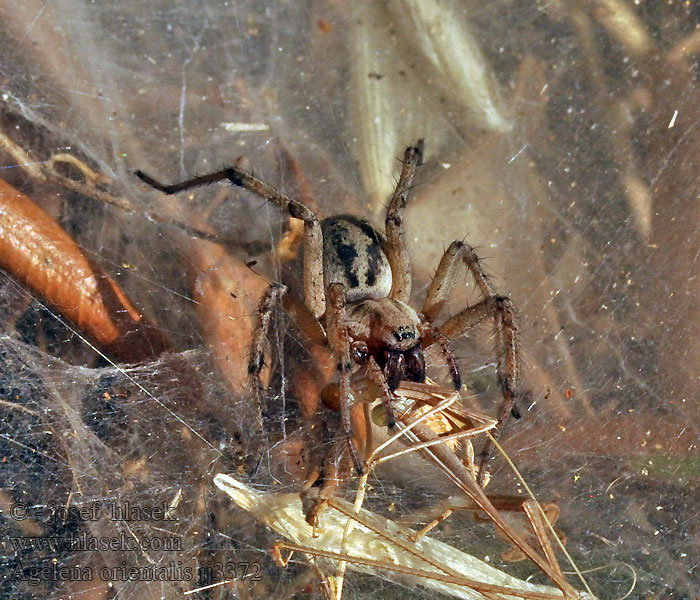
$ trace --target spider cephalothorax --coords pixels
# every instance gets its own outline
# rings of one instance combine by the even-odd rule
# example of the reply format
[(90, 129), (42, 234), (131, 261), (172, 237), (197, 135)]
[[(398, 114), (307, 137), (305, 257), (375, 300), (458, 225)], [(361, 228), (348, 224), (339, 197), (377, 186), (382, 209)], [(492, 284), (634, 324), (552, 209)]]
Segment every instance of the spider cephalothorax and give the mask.
[[(364, 219), (349, 214), (320, 219), (304, 204), (287, 196), (238, 167), (232, 167), (173, 185), (163, 185), (139, 171), (137, 175), (146, 183), (165, 193), (170, 194), (218, 181), (227, 180), (276, 204), (304, 223), (304, 241), (303, 273), (304, 303), (293, 303), (299, 326), (309, 338), (327, 345), (336, 360), (340, 412), (349, 450), (358, 471), (362, 472), (362, 462), (353, 442), (350, 408), (352, 401), (351, 374), (363, 367), (381, 392), (390, 428), (394, 423), (392, 404), (395, 389), (402, 380), (421, 382), (425, 380), (424, 348), (438, 343), (450, 369), (455, 389), (462, 387), (456, 360), (449, 346), (449, 340), (462, 335), (489, 316), (495, 320), (498, 354), (498, 383), (505, 399), (494, 437), (498, 435), (515, 402), (519, 368), (515, 311), (509, 299), (494, 293), (472, 248), (461, 241), (454, 241), (445, 253), (437, 269), (420, 313), (409, 306), (412, 278), (403, 219), (410, 184), (423, 157), (423, 141), (406, 149), (399, 179), (387, 209), (384, 237)], [(249, 369), (260, 422), (262, 427), (259, 391), (265, 341), (274, 303), (286, 292), (286, 287), (273, 283), (260, 301), (259, 322), (253, 337), (249, 359)], [(458, 264), (466, 265), (484, 299), (462, 310), (438, 327), (432, 326), (452, 289)], [(491, 450), (488, 446), (482, 455), (481, 476), (485, 473), (484, 464)]]
[[(321, 224), (323, 235), (323, 275), (326, 288), (335, 283), (343, 285), (346, 303), (345, 320), (353, 359), (358, 364), (369, 364), (373, 360), (383, 373), (389, 389), (393, 391), (403, 379), (419, 382), (425, 381), (425, 369), (420, 332), (421, 319), (414, 309), (402, 301), (390, 297), (393, 279), (389, 260), (386, 253), (387, 241), (365, 220), (348, 214), (324, 219)], [(393, 417), (389, 403), (389, 424), (393, 427)]]
[(420, 320), (416, 312), (409, 306), (399, 301), (388, 298), (380, 298), (360, 301), (347, 307), (346, 320), (355, 362), (365, 364), (372, 358), (383, 371), (390, 389), (394, 390), (403, 379), (418, 382), (425, 382), (425, 363), (419, 330)]

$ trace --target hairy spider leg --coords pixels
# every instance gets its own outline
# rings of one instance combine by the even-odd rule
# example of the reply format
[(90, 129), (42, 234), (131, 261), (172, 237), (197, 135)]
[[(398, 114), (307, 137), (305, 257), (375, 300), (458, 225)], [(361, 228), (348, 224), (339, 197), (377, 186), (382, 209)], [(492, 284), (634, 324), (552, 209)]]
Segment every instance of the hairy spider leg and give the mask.
[(453, 382), (454, 389), (458, 391), (462, 388), (462, 380), (457, 360), (450, 346), (449, 337), (424, 318), (420, 324), (420, 329), (424, 347), (428, 347), (436, 342), (439, 345), (446, 363), (450, 371)]
[(341, 419), (343, 430), (346, 435), (349, 449), (358, 474), (363, 474), (363, 467), (357, 450), (354, 444), (350, 412), (350, 407), (353, 401), (350, 379), (353, 365), (350, 355), (350, 346), (348, 332), (345, 320), (345, 308), (346, 304), (344, 286), (340, 283), (332, 283), (328, 288), (328, 305), (326, 313), (326, 325), (328, 341), (338, 362), (337, 366), (340, 382), (340, 403)]
[(259, 302), (257, 313), (257, 321), (254, 328), (248, 356), (248, 376), (255, 403), (257, 423), (260, 433), (264, 435), (264, 430), (260, 375), (264, 366), (264, 353), (270, 322), (274, 307), (287, 292), (287, 287), (279, 283), (271, 283)]
[[(402, 169), (394, 192), (388, 206), (385, 221), (385, 226), (387, 241), (387, 254), (392, 272), (392, 286), (390, 297), (408, 304), (410, 300), (412, 284), (412, 266), (406, 238), (406, 232), (404, 222), (404, 215), (407, 202), (408, 193), (418, 167), (422, 165), (424, 154), (424, 140), (419, 140), (416, 145), (406, 149), (402, 163)], [(461, 386), (461, 378), (456, 360), (449, 346), (449, 340), (443, 335), (432, 327), (429, 321), (421, 324), (422, 330), (430, 335), (430, 344), (437, 342), (440, 346), (451, 373), (455, 389), (459, 390)], [(388, 423), (393, 423), (393, 412), (387, 411)]]
[(388, 248), (387, 255), (392, 273), (392, 286), (390, 297), (408, 304), (410, 300), (412, 281), (411, 261), (406, 240), (406, 233), (404, 223), (404, 214), (407, 201), (407, 196), (418, 166), (422, 164), (424, 152), (424, 140), (419, 140), (416, 145), (406, 149), (402, 163), (402, 169), (394, 192), (388, 206), (385, 221), (385, 228)]
[[(469, 306), (447, 320), (437, 330), (451, 340), (461, 336), (490, 316), (494, 319), (496, 335), (498, 384), (504, 400), (499, 412), (498, 424), (491, 436), (497, 441), (503, 430), (509, 414), (519, 417), (516, 402), (518, 395), (520, 364), (518, 341), (517, 313), (509, 298), (495, 293), (490, 284), (477, 255), (472, 247), (460, 241), (454, 241), (444, 254), (429, 288), (422, 312), (426, 319), (432, 323), (439, 315), (455, 283), (455, 272), (459, 263), (463, 262), (471, 275), (484, 299), (476, 304)], [(494, 444), (490, 439), (480, 455), (479, 484), (482, 485), (488, 472), (488, 461), (494, 449)]]
[(136, 171), (135, 175), (148, 185), (168, 195), (220, 181), (226, 180), (253, 193), (266, 200), (274, 203), (294, 217), (303, 221), (305, 226), (304, 241), (304, 287), (305, 301), (317, 319), (325, 312), (325, 299), (323, 275), (323, 243), (320, 223), (316, 215), (302, 203), (283, 194), (271, 186), (236, 166), (232, 166), (210, 174), (196, 177), (173, 185), (164, 185), (141, 171)]

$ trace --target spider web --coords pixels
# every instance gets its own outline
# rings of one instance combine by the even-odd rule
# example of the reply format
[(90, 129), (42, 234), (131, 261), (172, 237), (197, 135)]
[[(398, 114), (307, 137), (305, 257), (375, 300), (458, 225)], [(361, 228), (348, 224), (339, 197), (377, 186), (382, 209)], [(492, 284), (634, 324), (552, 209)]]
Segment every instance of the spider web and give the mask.
[[(243, 155), (258, 176), (305, 200), (323, 215), (349, 212), (365, 215), (380, 227), (403, 147), (423, 137), (428, 151), (406, 213), (414, 270), (414, 306), (419, 307), (443, 251), (452, 240), (465, 238), (477, 247), (498, 291), (509, 294), (520, 312), (526, 400), (520, 407), (524, 418), (507, 426), (504, 445), (540, 498), (558, 502), (569, 549), (581, 568), (609, 567), (587, 576), (598, 597), (621, 597), (630, 585), (629, 572), (613, 566), (627, 562), (639, 577), (633, 597), (690, 598), (698, 587), (697, 308), (698, 199), (697, 7), (598, 1), (597, 8), (504, 2), (435, 4), (441, 27), (410, 2), (375, 3), (347, 8), (331, 3), (202, 2), (96, 3), (60, 0), (1, 4), (2, 135), (27, 153), (21, 160), (3, 144), (0, 175), (55, 217), (88, 257), (107, 272), (170, 343), (172, 351), (135, 367), (117, 366), (60, 313), (4, 272), (0, 281), (0, 412), (1, 597), (173, 598), (217, 578), (216, 570), (258, 564), (262, 578), (201, 592), (201, 597), (306, 597), (317, 579), (301, 561), (279, 570), (267, 551), (279, 537), (234, 506), (211, 484), (215, 473), (226, 472), (267, 493), (301, 489), (289, 454), (303, 427), (287, 382), (305, 365), (302, 344), (280, 316), (270, 336), (270, 430), (261, 438), (245, 380), (245, 356), (257, 298), (267, 281), (285, 281), (301, 296), (299, 266), (274, 254), (288, 224), (284, 214), (235, 189), (219, 185), (171, 199), (146, 189), (131, 175), (138, 168), (170, 182), (217, 169)], [(366, 507), (396, 519), (427, 510), (456, 491), (417, 459), (386, 467), (371, 479)], [(455, 345), (474, 410), (497, 414), (494, 340), (486, 329)], [(488, 525), (475, 525), (469, 515), (456, 514), (431, 534), (523, 578), (535, 572), (531, 564), (505, 565), (498, 556), (507, 548)], [(32, 169), (59, 153), (71, 154), (109, 179), (98, 191), (131, 203), (132, 212), (37, 176)], [(381, 578), (348, 574), (345, 598), (389, 598), (406, 590)], [(516, 490), (513, 475), (496, 459), (493, 492)], [(477, 299), (471, 285), (459, 286), (445, 316)], [(460, 60), (452, 64), (443, 44), (455, 43), (450, 23), (458, 28)], [(126, 503), (137, 509), (133, 520), (110, 518), (110, 510)], [(118, 540), (116, 549), (81, 548), (82, 540)], [(175, 520), (144, 519), (144, 509), (172, 511)], [(219, 236), (220, 245), (191, 235), (193, 227)], [(57, 174), (79, 181), (85, 175), (63, 164)], [(339, 493), (350, 496), (353, 479)]]

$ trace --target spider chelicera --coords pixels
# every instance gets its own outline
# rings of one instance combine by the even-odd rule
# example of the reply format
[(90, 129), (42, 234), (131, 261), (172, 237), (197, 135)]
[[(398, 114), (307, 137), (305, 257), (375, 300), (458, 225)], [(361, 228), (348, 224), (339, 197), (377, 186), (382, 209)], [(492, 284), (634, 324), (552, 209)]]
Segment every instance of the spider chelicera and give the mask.
[[(298, 327), (307, 329), (311, 339), (322, 337), (336, 359), (342, 425), (355, 467), (360, 474), (364, 467), (353, 441), (350, 408), (353, 401), (351, 378), (352, 372), (363, 367), (381, 392), (389, 429), (396, 425), (392, 404), (395, 389), (403, 379), (422, 383), (425, 379), (424, 349), (438, 343), (449, 369), (455, 389), (460, 390), (462, 383), (458, 365), (449, 343), (489, 317), (494, 319), (497, 342), (497, 377), (504, 400), (493, 436), (498, 437), (510, 412), (517, 416), (516, 400), (519, 374), (518, 333), (515, 310), (509, 298), (495, 293), (473, 248), (462, 241), (454, 241), (445, 252), (431, 283), (420, 314), (409, 305), (412, 276), (403, 218), (409, 189), (417, 168), (422, 163), (424, 144), (420, 142), (406, 149), (398, 182), (386, 212), (385, 238), (364, 219), (349, 214), (320, 219), (310, 209), (236, 166), (171, 185), (163, 185), (139, 170), (135, 174), (148, 185), (166, 194), (173, 194), (210, 183), (226, 180), (276, 204), (291, 216), (304, 222), (303, 257), (304, 318), (299, 319)], [(259, 393), (266, 335), (275, 301), (287, 292), (284, 285), (272, 283), (260, 302), (259, 319), (252, 341), (248, 369), (256, 396), (258, 418), (262, 425)], [(433, 325), (454, 285), (456, 272), (461, 261), (466, 265), (484, 299), (467, 307), (438, 326)], [(490, 443), (482, 453), (478, 482), (483, 483), (486, 463), (492, 450)]]

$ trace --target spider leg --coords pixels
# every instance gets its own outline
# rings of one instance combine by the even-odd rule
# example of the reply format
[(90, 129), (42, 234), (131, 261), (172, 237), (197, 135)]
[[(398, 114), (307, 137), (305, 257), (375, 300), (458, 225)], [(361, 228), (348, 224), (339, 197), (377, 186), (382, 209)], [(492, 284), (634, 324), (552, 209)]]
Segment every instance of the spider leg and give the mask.
[(353, 365), (350, 356), (350, 346), (347, 328), (345, 321), (345, 295), (344, 286), (340, 283), (332, 283), (328, 288), (328, 309), (326, 313), (326, 323), (328, 342), (337, 360), (337, 368), (340, 379), (340, 407), (342, 426), (347, 439), (349, 450), (358, 473), (362, 475), (363, 467), (359, 455), (353, 441), (353, 431), (351, 419), (350, 408), (353, 399), (350, 378)]
[(387, 254), (392, 273), (392, 281), (391, 298), (407, 303), (410, 298), (412, 282), (411, 263), (405, 236), (405, 230), (403, 216), (406, 205), (408, 192), (418, 166), (422, 163), (424, 143), (421, 139), (417, 144), (406, 149), (399, 179), (387, 210), (385, 225), (388, 249)]
[(495, 294), (481, 265), (480, 260), (472, 247), (460, 241), (454, 241), (444, 253), (429, 288), (422, 311), (428, 321), (432, 323), (440, 313), (455, 283), (458, 265), (463, 262), (472, 276), (483, 297), (487, 298)]
[[(256, 405), (259, 427), (263, 429), (260, 374), (264, 364), (264, 355), (267, 337), (275, 306), (280, 304), (304, 339), (304, 343), (311, 355), (320, 360), (319, 369), (296, 374), (293, 381), (294, 391), (302, 414), (308, 419), (316, 419), (323, 388), (330, 376), (325, 369), (331, 354), (336, 355), (333, 348), (329, 351), (329, 343), (321, 325), (306, 306), (287, 292), (289, 288), (279, 283), (271, 283), (265, 293), (258, 307), (258, 320), (254, 330), (249, 355), (248, 371)], [(318, 516), (330, 497), (334, 494), (343, 478), (343, 473), (350, 472), (350, 463), (346, 452), (343, 457), (335, 456), (333, 460), (324, 460), (321, 470), (313, 471), (305, 483), (304, 496), (308, 502), (307, 519), (310, 524), (318, 526)], [(321, 422), (319, 427), (312, 427), (312, 431), (325, 432), (329, 429)], [(359, 461), (358, 452), (352, 452), (356, 446), (351, 443), (351, 455), (353, 460)], [(356, 422), (349, 427), (351, 432), (360, 430), (360, 423)], [(363, 422), (368, 423), (368, 417), (363, 413)], [(319, 355), (316, 351), (322, 351), (323, 356)], [(343, 414), (343, 423), (347, 422)], [(341, 414), (343, 404), (341, 398)], [(328, 371), (333, 372), (332, 366)]]
[[(497, 357), (497, 368), (498, 384), (504, 399), (498, 415), (498, 423), (491, 433), (493, 440), (498, 441), (510, 413), (518, 419), (519, 415), (516, 403), (518, 395), (519, 361), (517, 315), (512, 303), (507, 297), (494, 295), (462, 311), (450, 319), (440, 328), (441, 332), (450, 337), (458, 337), (487, 317), (492, 316), (495, 322)], [(490, 438), (480, 456), (479, 484), (482, 482), (487, 472), (486, 465), (495, 447), (493, 442)]]
[(287, 287), (279, 283), (271, 283), (260, 300), (257, 313), (257, 321), (253, 333), (248, 358), (248, 371), (249, 381), (255, 403), (257, 424), (261, 435), (264, 434), (263, 416), (260, 375), (264, 366), (264, 353), (271, 317), (275, 306), (287, 291)]
[(157, 190), (169, 195), (216, 182), (226, 180), (255, 194), (267, 201), (275, 203), (292, 217), (302, 220), (304, 224), (304, 278), (305, 302), (317, 319), (325, 312), (325, 303), (323, 273), (323, 243), (320, 223), (315, 213), (302, 203), (289, 197), (247, 172), (236, 166), (232, 166), (213, 173), (197, 177), (171, 185), (162, 184), (140, 170), (134, 173), (145, 183)]
[(423, 320), (420, 324), (421, 336), (425, 348), (435, 343), (439, 345), (443, 354), (446, 363), (450, 370), (455, 390), (460, 391), (462, 384), (461, 376), (456, 358), (450, 346), (449, 341), (450, 337), (427, 321)]
[(370, 377), (380, 390), (383, 404), (385, 409), (387, 420), (387, 427), (392, 430), (395, 426), (396, 420), (392, 402), (396, 398), (390, 389), (384, 374), (374, 358), (371, 355), (368, 360), (367, 366)]
[(260, 433), (264, 432), (263, 419), (262, 387), (260, 380), (260, 375), (264, 366), (264, 356), (270, 323), (275, 306), (281, 303), (285, 312), (291, 319), (298, 330), (304, 337), (309, 350), (319, 361), (320, 370), (307, 373), (313, 383), (313, 389), (308, 393), (296, 388), (302, 413), (309, 418), (316, 411), (320, 395), (320, 388), (323, 378), (321, 361), (325, 358), (314, 351), (327, 348), (326, 336), (321, 325), (304, 304), (289, 294), (286, 286), (280, 283), (271, 283), (260, 300), (257, 312), (257, 321), (253, 330), (248, 356), (248, 370), (249, 384), (255, 403), (257, 422)]
[[(497, 426), (492, 433), (493, 439), (497, 440), (501, 434), (510, 412), (518, 416), (516, 401), (518, 394), (520, 363), (518, 340), (517, 314), (511, 300), (505, 296), (497, 295), (491, 286), (473, 247), (459, 241), (454, 241), (443, 256), (430, 286), (422, 311), (426, 319), (431, 323), (438, 316), (454, 285), (457, 267), (460, 262), (464, 263), (484, 298), (481, 302), (466, 308), (446, 321), (437, 331), (449, 338), (459, 337), (488, 317), (493, 318), (495, 323), (497, 354), (497, 368), (498, 382), (504, 401), (501, 407)], [(481, 454), (480, 462), (479, 483), (483, 482), (487, 472), (487, 463), (494, 448), (494, 443), (490, 439)]]

